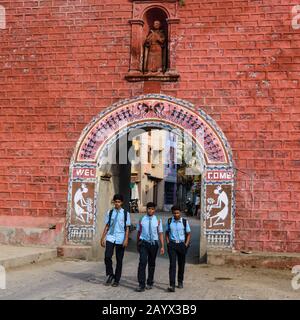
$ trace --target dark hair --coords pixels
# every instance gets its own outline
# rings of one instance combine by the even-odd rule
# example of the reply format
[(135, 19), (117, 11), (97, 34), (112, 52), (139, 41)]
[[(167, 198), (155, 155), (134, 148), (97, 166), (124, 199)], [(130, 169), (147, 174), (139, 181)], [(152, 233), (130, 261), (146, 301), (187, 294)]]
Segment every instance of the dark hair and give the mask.
[(155, 208), (156, 206), (154, 202), (148, 202), (146, 206), (148, 208)]
[(177, 211), (181, 211), (180, 207), (177, 205), (173, 205), (171, 209), (173, 211), (171, 212)]
[(113, 201), (119, 200), (123, 202), (124, 200), (123, 195), (119, 194), (115, 194), (113, 198)]

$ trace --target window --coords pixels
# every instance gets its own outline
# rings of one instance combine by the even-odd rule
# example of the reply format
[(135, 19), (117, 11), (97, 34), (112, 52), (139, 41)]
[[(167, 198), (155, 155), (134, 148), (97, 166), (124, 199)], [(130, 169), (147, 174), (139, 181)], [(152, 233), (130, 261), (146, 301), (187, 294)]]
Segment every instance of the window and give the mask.
[(148, 147), (148, 162), (150, 165), (151, 161), (151, 147)]
[(170, 160), (173, 164), (175, 160), (175, 151), (174, 147), (170, 147)]
[(167, 182), (165, 182), (165, 204), (170, 205), (170, 204), (174, 204), (174, 200), (175, 193), (174, 195), (175, 189), (175, 183)]

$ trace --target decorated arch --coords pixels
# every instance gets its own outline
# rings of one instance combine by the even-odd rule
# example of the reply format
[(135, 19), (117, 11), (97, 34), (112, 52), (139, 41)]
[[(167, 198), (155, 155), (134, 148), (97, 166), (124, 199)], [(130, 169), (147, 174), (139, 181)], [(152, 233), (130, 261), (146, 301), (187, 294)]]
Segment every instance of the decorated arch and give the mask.
[(168, 130), (172, 128), (186, 132), (196, 142), (199, 157), (202, 157), (204, 163), (201, 184), (201, 209), (202, 225), (208, 246), (232, 247), (234, 242), (235, 199), (234, 194), (234, 169), (231, 150), (227, 140), (223, 133), (212, 118), (188, 102), (165, 95), (149, 94), (130, 99), (124, 100), (114, 104), (97, 115), (85, 128), (82, 132), (76, 146), (70, 163), (67, 218), (66, 230), (68, 243), (90, 244), (93, 240), (97, 231), (97, 221), (98, 215), (97, 200), (100, 196), (98, 186), (100, 178), (97, 174), (97, 164), (101, 163), (104, 149), (118, 139), (132, 128), (141, 127), (156, 127)]

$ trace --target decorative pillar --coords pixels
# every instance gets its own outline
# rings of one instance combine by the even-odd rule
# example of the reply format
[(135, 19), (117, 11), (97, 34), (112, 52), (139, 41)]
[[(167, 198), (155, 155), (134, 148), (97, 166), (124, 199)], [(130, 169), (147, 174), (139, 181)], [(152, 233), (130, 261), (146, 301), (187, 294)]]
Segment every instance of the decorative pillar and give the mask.
[(140, 19), (132, 19), (128, 21), (131, 24), (132, 28), (131, 46), (130, 63), (129, 70), (129, 74), (140, 73), (142, 70), (142, 66), (141, 64), (143, 51), (142, 53), (142, 37), (143, 31), (144, 21)]
[(171, 74), (175, 74), (176, 72), (176, 56), (177, 36), (177, 25), (179, 24), (180, 20), (181, 19), (175, 18), (169, 18), (168, 20), (167, 18), (168, 28), (168, 41), (169, 61), (169, 73)]

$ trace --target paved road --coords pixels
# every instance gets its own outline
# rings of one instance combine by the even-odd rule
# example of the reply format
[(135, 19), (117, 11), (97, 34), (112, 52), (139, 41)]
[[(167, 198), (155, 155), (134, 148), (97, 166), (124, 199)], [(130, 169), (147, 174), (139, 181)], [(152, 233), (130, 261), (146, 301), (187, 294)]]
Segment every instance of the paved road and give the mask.
[[(175, 293), (169, 293), (165, 290), (168, 286), (168, 256), (158, 257), (155, 278), (155, 285), (153, 290), (138, 294), (134, 290), (137, 285), (136, 279), (138, 260), (138, 256), (135, 251), (134, 239), (130, 241), (130, 245), (125, 255), (122, 279), (119, 288), (107, 287), (103, 285), (105, 278), (105, 267), (103, 262), (91, 262), (59, 259), (51, 261), (7, 271), (7, 290), (0, 290), (0, 299), (91, 299), (157, 299), (161, 300), (170, 299), (300, 299), (300, 289), (296, 291), (292, 289), (291, 280), (293, 276), (289, 270), (283, 271), (264, 269), (254, 269), (223, 266), (211, 266), (194, 264), (197, 259), (199, 237), (197, 233), (199, 221), (192, 219), (193, 241), (186, 267), (185, 288), (181, 290), (177, 289)], [(133, 220), (138, 220), (138, 216), (133, 216)], [(130, 236), (135, 239), (135, 232)], [(167, 216), (163, 216), (164, 222)]]
[(0, 290), (0, 299), (84, 299), (128, 299), (132, 300), (141, 299), (157, 299), (161, 300), (170, 299), (300, 299), (300, 290), (294, 291), (291, 286), (292, 275), (290, 271), (278, 271), (262, 269), (252, 269), (229, 267), (221, 267), (191, 264), (187, 264), (185, 284), (185, 288), (172, 293), (165, 292), (168, 285), (167, 275), (168, 271), (168, 260), (160, 257), (157, 260), (157, 268), (155, 276), (156, 282), (154, 288), (141, 294), (133, 291), (136, 286), (136, 274), (138, 258), (135, 253), (127, 252), (124, 262), (123, 276), (121, 282), (120, 287), (116, 288), (103, 286), (105, 265), (101, 262), (71, 261), (57, 260), (51, 263), (43, 263), (9, 271), (7, 275), (7, 290)]

